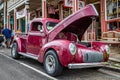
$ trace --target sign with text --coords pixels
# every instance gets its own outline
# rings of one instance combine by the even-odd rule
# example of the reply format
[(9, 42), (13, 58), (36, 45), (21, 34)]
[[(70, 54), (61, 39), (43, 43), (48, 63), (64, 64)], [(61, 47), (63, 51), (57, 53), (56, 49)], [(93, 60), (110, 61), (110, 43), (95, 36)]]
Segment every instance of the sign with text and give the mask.
[(24, 8), (23, 10), (16, 12), (16, 19), (18, 19), (22, 18), (26, 16), (26, 10)]

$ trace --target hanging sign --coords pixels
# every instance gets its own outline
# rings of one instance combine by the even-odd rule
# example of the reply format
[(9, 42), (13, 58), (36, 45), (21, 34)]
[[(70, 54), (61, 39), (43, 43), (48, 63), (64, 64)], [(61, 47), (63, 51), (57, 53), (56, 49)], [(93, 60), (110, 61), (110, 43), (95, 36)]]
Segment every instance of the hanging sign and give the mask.
[(64, 6), (67, 7), (73, 7), (73, 0), (64, 0)]
[(22, 18), (26, 16), (26, 9), (23, 9), (23, 10), (16, 12), (16, 19), (18, 19)]

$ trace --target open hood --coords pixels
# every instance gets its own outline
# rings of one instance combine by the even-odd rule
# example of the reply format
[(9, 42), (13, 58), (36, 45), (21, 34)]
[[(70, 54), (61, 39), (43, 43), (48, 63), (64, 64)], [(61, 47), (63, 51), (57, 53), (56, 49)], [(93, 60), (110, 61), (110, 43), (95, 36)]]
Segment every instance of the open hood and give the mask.
[(75, 33), (78, 37), (80, 41), (82, 37), (85, 32), (89, 26), (92, 22), (92, 17), (94, 17), (98, 16), (98, 14), (94, 6), (95, 5), (89, 4), (91, 5), (87, 5), (87, 6), (83, 8), (71, 15), (66, 18), (56, 25), (53, 29), (53, 31), (52, 29), (49, 33), (49, 41), (53, 40), (56, 36), (56, 35), (62, 31), (66, 32), (70, 32)]

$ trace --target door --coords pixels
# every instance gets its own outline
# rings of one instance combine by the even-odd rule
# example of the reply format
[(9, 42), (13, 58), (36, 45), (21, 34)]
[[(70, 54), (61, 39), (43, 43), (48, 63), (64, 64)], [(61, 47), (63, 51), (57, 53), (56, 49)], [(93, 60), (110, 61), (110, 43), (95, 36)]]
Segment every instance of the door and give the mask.
[(29, 36), (28, 37), (27, 50), (28, 54), (33, 54), (31, 55), (37, 56), (38, 55), (41, 48), (43, 44), (42, 40), (45, 36), (43, 32), (42, 33), (43, 29), (42, 31), (43, 27), (42, 29), (42, 23), (38, 22), (34, 22), (33, 21), (31, 30), (28, 34)]

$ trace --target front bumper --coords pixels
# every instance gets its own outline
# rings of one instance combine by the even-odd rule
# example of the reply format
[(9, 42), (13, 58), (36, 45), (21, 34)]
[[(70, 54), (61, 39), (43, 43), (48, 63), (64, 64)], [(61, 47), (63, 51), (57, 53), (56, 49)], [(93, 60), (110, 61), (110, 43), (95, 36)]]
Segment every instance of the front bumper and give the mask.
[(71, 69), (84, 68), (99, 67), (103, 67), (109, 64), (107, 63), (109, 62), (100, 62), (98, 63), (76, 63), (68, 64), (68, 68)]

